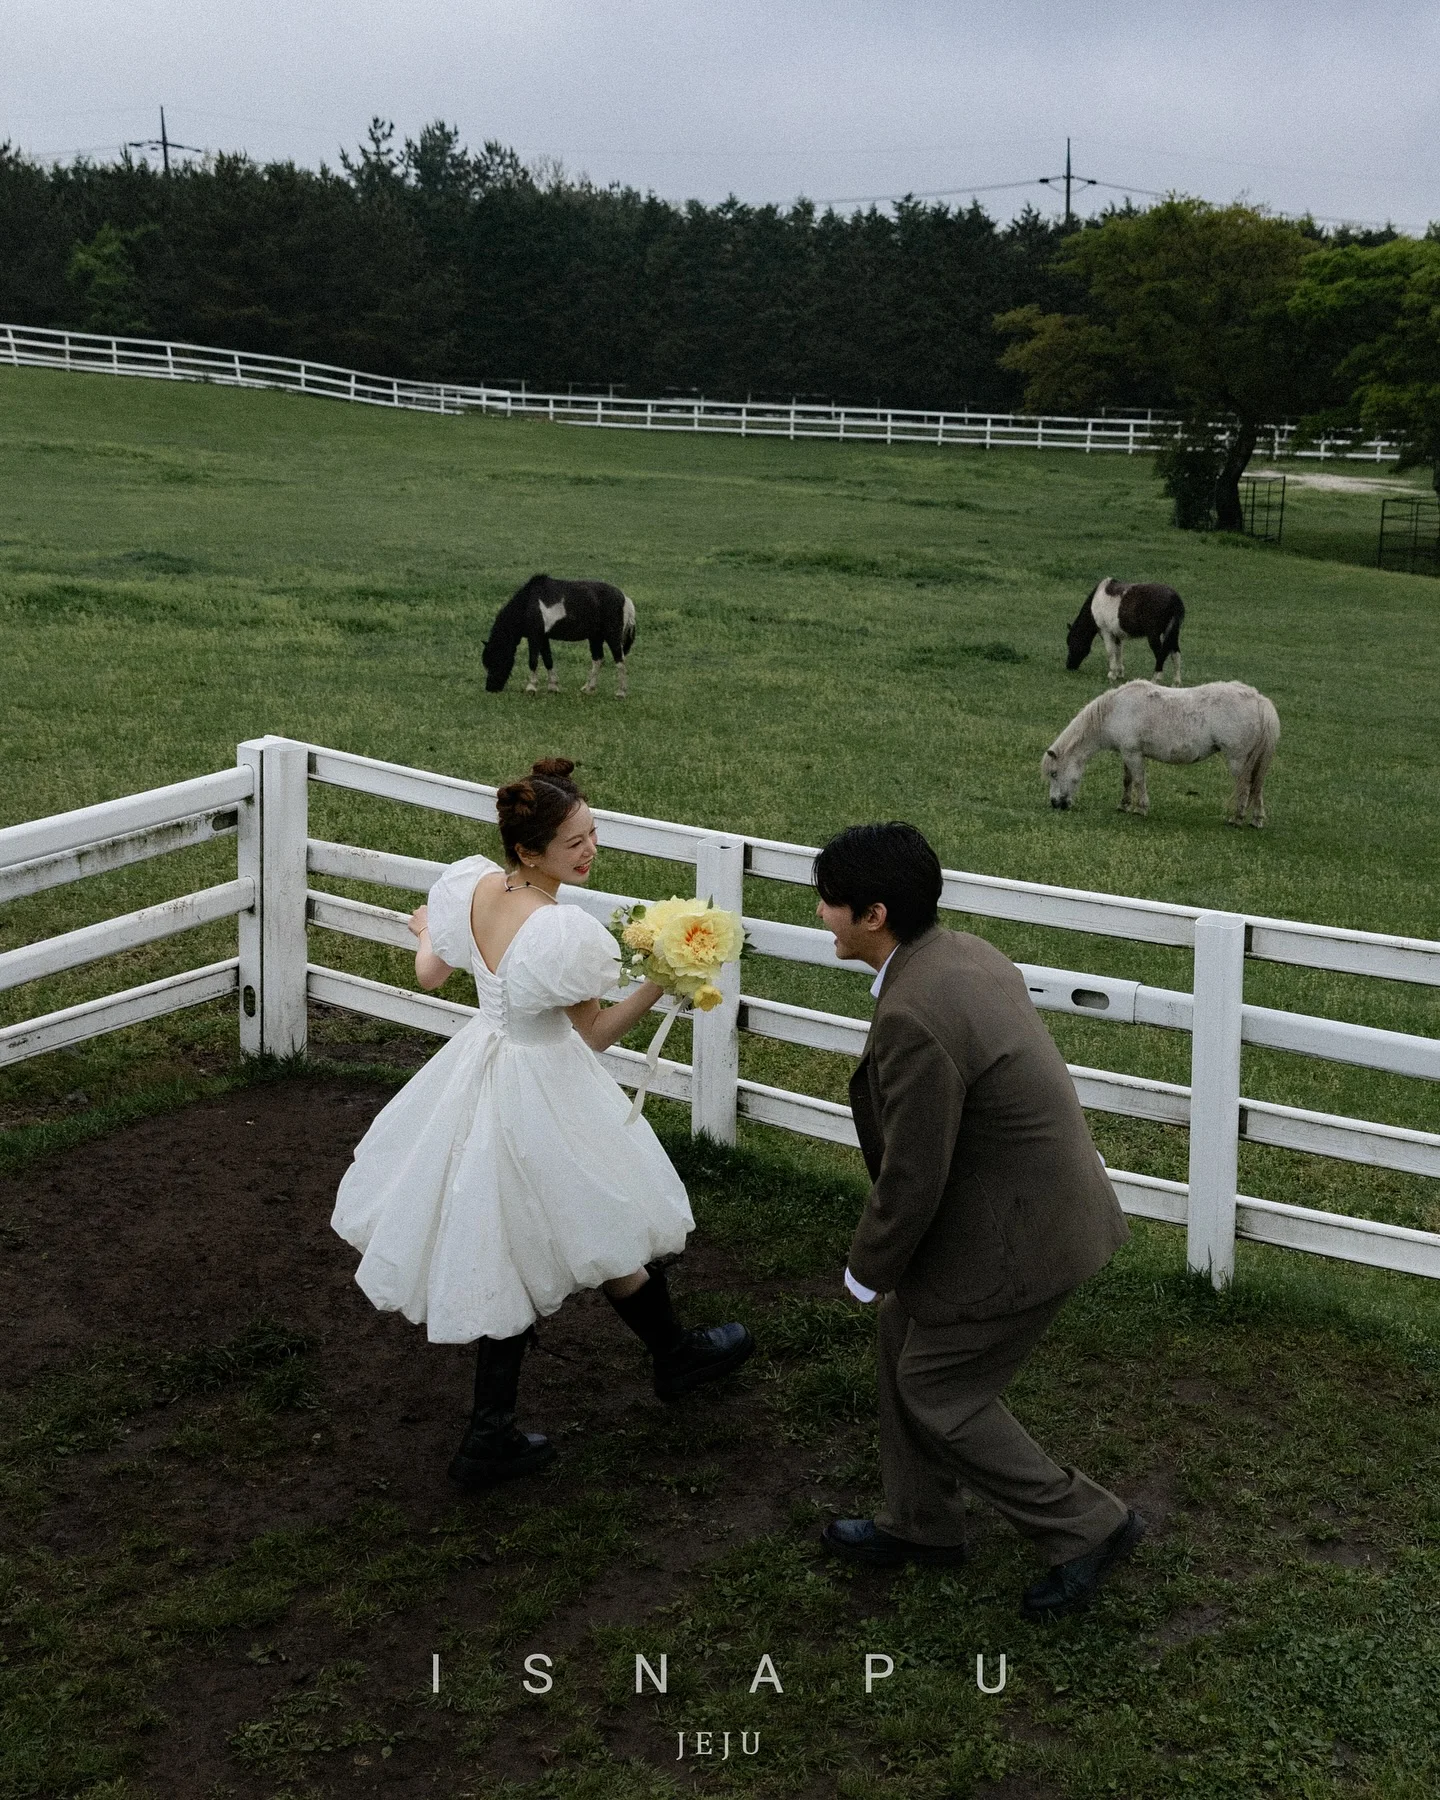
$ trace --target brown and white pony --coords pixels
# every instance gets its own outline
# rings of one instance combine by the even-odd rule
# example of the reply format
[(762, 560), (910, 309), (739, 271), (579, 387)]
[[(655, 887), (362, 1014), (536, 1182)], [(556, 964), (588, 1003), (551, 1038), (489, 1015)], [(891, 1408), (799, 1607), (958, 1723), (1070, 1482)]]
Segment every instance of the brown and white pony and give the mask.
[(1099, 582), (1068, 629), (1066, 669), (1077, 670), (1087, 656), (1097, 634), (1104, 639), (1108, 657), (1108, 681), (1124, 680), (1123, 639), (1145, 637), (1155, 657), (1155, 677), (1161, 677), (1167, 657), (1174, 656), (1174, 685), (1181, 685), (1180, 627), (1186, 609), (1176, 590), (1160, 583), (1123, 583), (1109, 577)]
[(602, 581), (557, 579), (543, 573), (532, 576), (499, 611), (482, 651), (488, 693), (503, 690), (511, 674), (521, 638), (528, 640), (530, 676), (524, 692), (536, 693), (538, 664), (542, 659), (548, 673), (548, 691), (558, 693), (550, 640), (588, 640), (592, 659), (590, 675), (581, 692), (594, 693), (607, 645), (617, 668), (617, 699), (627, 696), (627, 658), (637, 633), (634, 603), (618, 587)]

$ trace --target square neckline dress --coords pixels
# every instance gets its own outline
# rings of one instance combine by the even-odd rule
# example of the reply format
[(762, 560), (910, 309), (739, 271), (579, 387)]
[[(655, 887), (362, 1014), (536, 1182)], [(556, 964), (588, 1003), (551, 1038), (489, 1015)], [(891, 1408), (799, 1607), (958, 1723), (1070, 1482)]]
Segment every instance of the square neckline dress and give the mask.
[(340, 1185), (331, 1225), (363, 1255), (355, 1279), (377, 1308), (399, 1311), (437, 1342), (513, 1337), (558, 1308), (569, 1294), (633, 1272), (656, 1257), (680, 1251), (695, 1223), (683, 1184), (645, 1118), (626, 1124), (630, 1100), (575, 1030), (563, 1008), (608, 993), (618, 982), (621, 961), (615, 941), (596, 919), (572, 903), (538, 908), (522, 922), (493, 972), (484, 964), (470, 927), (470, 908), (477, 881), (501, 866), (478, 855), (449, 866), (429, 891), (429, 929), (436, 956), (474, 975), (479, 1011), (409, 1081), (370, 1124)]

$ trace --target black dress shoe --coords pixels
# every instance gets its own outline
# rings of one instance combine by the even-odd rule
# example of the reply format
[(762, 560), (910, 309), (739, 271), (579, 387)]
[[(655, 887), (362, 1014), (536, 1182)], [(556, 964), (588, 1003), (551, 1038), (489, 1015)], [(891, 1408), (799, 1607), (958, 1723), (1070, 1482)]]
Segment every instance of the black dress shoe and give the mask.
[(821, 1532), (821, 1540), (826, 1549), (837, 1556), (875, 1566), (899, 1566), (909, 1562), (941, 1566), (956, 1566), (968, 1560), (964, 1545), (943, 1546), (918, 1543), (895, 1536), (878, 1527), (872, 1519), (835, 1520)]
[(749, 1330), (739, 1323), (728, 1323), (708, 1328), (695, 1328), (685, 1332), (675, 1348), (654, 1354), (654, 1390), (661, 1399), (674, 1399), (701, 1384), (720, 1378), (741, 1366), (753, 1353), (756, 1344)]
[(1112, 1567), (1132, 1553), (1147, 1532), (1147, 1522), (1132, 1507), (1123, 1522), (1095, 1550), (1051, 1568), (1046, 1575), (1024, 1591), (1021, 1610), (1024, 1617), (1032, 1622), (1044, 1622), (1082, 1609), (1087, 1606)]
[(475, 1489), (536, 1472), (554, 1459), (554, 1447), (544, 1435), (524, 1432), (508, 1421), (500, 1429), (471, 1426), (447, 1469), (449, 1479), (465, 1489)]

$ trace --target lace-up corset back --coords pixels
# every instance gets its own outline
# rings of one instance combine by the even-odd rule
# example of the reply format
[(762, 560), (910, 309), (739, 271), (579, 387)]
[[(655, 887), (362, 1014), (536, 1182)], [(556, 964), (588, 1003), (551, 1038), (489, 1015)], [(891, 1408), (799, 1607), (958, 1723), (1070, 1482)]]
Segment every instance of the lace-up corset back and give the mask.
[(518, 1047), (562, 1043), (573, 1029), (563, 1006), (549, 1006), (537, 1012), (512, 1005), (503, 957), (499, 971), (492, 973), (486, 966), (477, 951), (471, 959), (475, 977), (479, 1012), (493, 1030)]
[(489, 1027), (508, 1043), (520, 1048), (565, 1043), (573, 1029), (563, 1008), (607, 993), (619, 979), (619, 949), (602, 924), (571, 904), (541, 905), (522, 922), (493, 973), (480, 956), (471, 928), (470, 911), (476, 885), (487, 874), (498, 871), (498, 865), (485, 857), (473, 857), (451, 866), (431, 890), (429, 901), (430, 939), (436, 954), (453, 967), (469, 967), (474, 975), (479, 1013)]

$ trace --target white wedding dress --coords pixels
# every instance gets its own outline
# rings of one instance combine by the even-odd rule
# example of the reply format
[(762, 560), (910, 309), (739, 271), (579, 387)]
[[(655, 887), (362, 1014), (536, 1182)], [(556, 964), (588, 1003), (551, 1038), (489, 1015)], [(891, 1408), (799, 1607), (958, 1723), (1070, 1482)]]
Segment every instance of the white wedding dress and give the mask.
[(429, 892), (430, 941), (441, 960), (474, 972), (480, 1011), (405, 1086), (374, 1120), (341, 1183), (331, 1224), (363, 1254), (355, 1278), (377, 1308), (400, 1311), (438, 1343), (514, 1336), (558, 1308), (569, 1294), (633, 1272), (656, 1256), (680, 1251), (694, 1223), (683, 1184), (643, 1116), (627, 1126), (630, 1101), (572, 1026), (563, 1008), (607, 993), (618, 981), (620, 953), (601, 923), (573, 904), (542, 905), (526, 918), (492, 974), (474, 944), (469, 915), (476, 883), (500, 866), (478, 855), (450, 866)]

